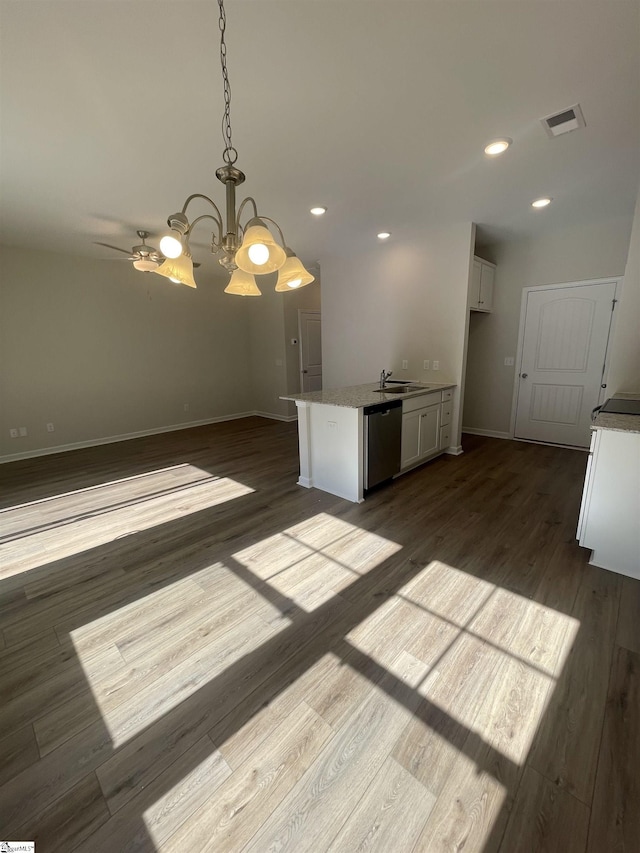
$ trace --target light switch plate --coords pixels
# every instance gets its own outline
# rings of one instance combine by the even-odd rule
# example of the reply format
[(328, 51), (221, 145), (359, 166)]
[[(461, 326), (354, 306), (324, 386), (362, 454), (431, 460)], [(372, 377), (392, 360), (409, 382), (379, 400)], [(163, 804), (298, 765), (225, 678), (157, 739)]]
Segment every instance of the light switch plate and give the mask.
[(408, 360), (404, 359), (402, 361), (402, 369), (404, 370), (408, 369)]
[(505, 357), (504, 361), (504, 365), (507, 366), (513, 366), (514, 364), (514, 357)]
[(423, 369), (425, 370), (429, 370), (430, 368), (430, 361), (427, 359), (426, 358), (423, 362)]
[(439, 370), (439, 362), (438, 360), (434, 360), (432, 364), (432, 368), (435, 372), (435, 370)]

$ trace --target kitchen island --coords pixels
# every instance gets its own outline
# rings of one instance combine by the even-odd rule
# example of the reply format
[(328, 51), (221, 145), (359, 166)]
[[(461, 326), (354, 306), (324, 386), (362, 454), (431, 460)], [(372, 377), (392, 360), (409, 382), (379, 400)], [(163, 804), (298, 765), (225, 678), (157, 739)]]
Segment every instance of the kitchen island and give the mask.
[[(296, 402), (298, 418), (300, 469), (298, 484), (309, 488), (314, 487), (354, 502), (362, 502), (365, 494), (365, 409), (378, 404), (402, 401), (402, 447), (399, 473), (406, 471), (442, 453), (451, 452), (449, 429), (454, 383), (396, 383), (397, 389), (381, 392), (378, 382), (338, 389), (318, 391), (281, 397)], [(404, 385), (411, 386), (414, 390), (399, 390)]]

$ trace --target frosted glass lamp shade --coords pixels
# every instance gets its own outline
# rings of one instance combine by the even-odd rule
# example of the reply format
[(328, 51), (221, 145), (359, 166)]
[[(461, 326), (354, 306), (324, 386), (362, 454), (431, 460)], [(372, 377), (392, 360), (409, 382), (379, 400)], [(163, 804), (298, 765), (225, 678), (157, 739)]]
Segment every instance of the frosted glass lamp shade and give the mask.
[(182, 253), (183, 249), (182, 242), (173, 234), (169, 234), (162, 237), (160, 241), (160, 250), (165, 257), (171, 259), (179, 257)]
[(167, 259), (155, 269), (152, 271), (158, 274), (170, 278), (172, 281), (181, 283), (193, 288), (197, 287), (193, 275), (193, 263), (191, 258), (188, 254), (183, 254), (179, 257), (174, 259)]
[(262, 296), (261, 292), (257, 286), (254, 276), (237, 268), (232, 274), (229, 283), (224, 292), (229, 294), (243, 296)]
[(255, 275), (267, 274), (278, 270), (286, 261), (286, 252), (277, 242), (262, 220), (255, 218), (248, 223), (242, 244), (236, 253), (234, 260), (238, 267), (245, 272)]
[(284, 264), (279, 270), (275, 291), (284, 292), (302, 287), (314, 281), (314, 276), (309, 273), (304, 267), (301, 262), (291, 250), (287, 248), (287, 259)]
[(134, 269), (145, 272), (150, 271), (154, 271), (159, 265), (157, 261), (152, 260), (148, 258), (141, 258), (134, 261), (133, 263)]

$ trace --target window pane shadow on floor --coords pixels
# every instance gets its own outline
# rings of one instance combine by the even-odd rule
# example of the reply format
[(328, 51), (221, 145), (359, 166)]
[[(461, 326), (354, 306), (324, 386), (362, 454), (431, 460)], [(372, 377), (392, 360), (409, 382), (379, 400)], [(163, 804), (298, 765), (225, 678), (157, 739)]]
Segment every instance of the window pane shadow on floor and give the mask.
[[(460, 495), (450, 494), (447, 519), (441, 503), (423, 509), (421, 519), (409, 518), (390, 491), (357, 508), (336, 499), (312, 500), (312, 493), (284, 497), (281, 505), (259, 490), (223, 505), (209, 508), (50, 564), (51, 588), (45, 572), (34, 580), (30, 599), (19, 586), (10, 586), (2, 600), (4, 643), (0, 667), (24, 647), (25, 670), (12, 683), (27, 716), (11, 700), (2, 712), (10, 739), (20, 740), (31, 764), (9, 781), (20, 784), (0, 788), (0, 824), (21, 828), (14, 816), (29, 802), (38, 832), (46, 830), (41, 849), (66, 849), (50, 839), (84, 815), (93, 835), (84, 842), (85, 850), (124, 849), (137, 838), (137, 849), (156, 850), (183, 840), (198, 846), (198, 833), (210, 832), (222, 808), (225, 844), (260, 844), (283, 830), (286, 809), (300, 802), (325, 755), (332, 768), (344, 751), (355, 756), (306, 810), (313, 816), (347, 781), (357, 802), (348, 807), (364, 821), (369, 781), (357, 797), (353, 769), (367, 752), (357, 744), (388, 738), (376, 761), (417, 796), (403, 770), (423, 785), (423, 825), (410, 824), (421, 850), (433, 831), (441, 844), (449, 817), (436, 803), (442, 791), (481, 776), (493, 791), (481, 838), (471, 833), (466, 849), (498, 849), (517, 791), (532, 791), (524, 805), (540, 793), (535, 781), (554, 775), (553, 754), (570, 756), (551, 783), (571, 800), (593, 796), (594, 759), (580, 761), (571, 730), (557, 734), (568, 708), (577, 709), (580, 726), (597, 733), (604, 714), (606, 681), (601, 711), (592, 715), (581, 698), (585, 680), (601, 684), (611, 658), (611, 645), (588, 668), (582, 660), (593, 655), (594, 634), (608, 628), (620, 589), (578, 563), (559, 586), (549, 573), (568, 545), (553, 523), (538, 527), (539, 542), (519, 542), (496, 559), (455, 560), (468, 518), (478, 512), (476, 505), (456, 506)], [(571, 615), (573, 650), (550, 662), (547, 646), (534, 652), (505, 641), (518, 619), (504, 620), (505, 606), (537, 626), (526, 595), (534, 577), (537, 585), (531, 599), (545, 628), (554, 609)], [(513, 748), (507, 716), (496, 730), (492, 710), (500, 708), (527, 715), (532, 695), (547, 710), (537, 735)], [(299, 524), (313, 530), (321, 513), (326, 525), (349, 522), (355, 533), (328, 536), (316, 547), (289, 530)], [(396, 544), (397, 549), (366, 571), (357, 560), (367, 534)], [(282, 548), (276, 568), (255, 571), (250, 556), (269, 537)], [(453, 773), (429, 774), (410, 746), (421, 733), (424, 751), (441, 770), (450, 758)], [(346, 815), (325, 846), (351, 844), (354, 818)], [(336, 588), (329, 597), (303, 571), (325, 570)], [(449, 605), (435, 593), (454, 580), (465, 592)], [(263, 773), (263, 802), (248, 793), (254, 769)], [(520, 497), (511, 507), (512, 523), (532, 510)], [(430, 485), (425, 478), (414, 477), (405, 501)], [(445, 670), (452, 660), (470, 674), (464, 680)], [(79, 581), (73, 592), (55, 585), (70, 574)], [(296, 851), (319, 839), (312, 834), (296, 838)], [(508, 506), (499, 486), (494, 506)]]

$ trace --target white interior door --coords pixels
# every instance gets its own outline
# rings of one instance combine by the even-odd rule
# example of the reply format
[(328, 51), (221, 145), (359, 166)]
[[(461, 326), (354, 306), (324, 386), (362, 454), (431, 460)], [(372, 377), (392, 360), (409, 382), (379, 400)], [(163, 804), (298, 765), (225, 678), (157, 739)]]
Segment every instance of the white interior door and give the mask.
[(300, 363), (301, 377), (301, 393), (322, 390), (322, 359), (321, 336), (321, 315), (319, 311), (299, 310)]
[(520, 367), (515, 426), (515, 438), (586, 447), (590, 445), (590, 418), (592, 409), (598, 404), (614, 303), (616, 282), (610, 281), (593, 284), (564, 285), (529, 291), (526, 296), (522, 353)]

